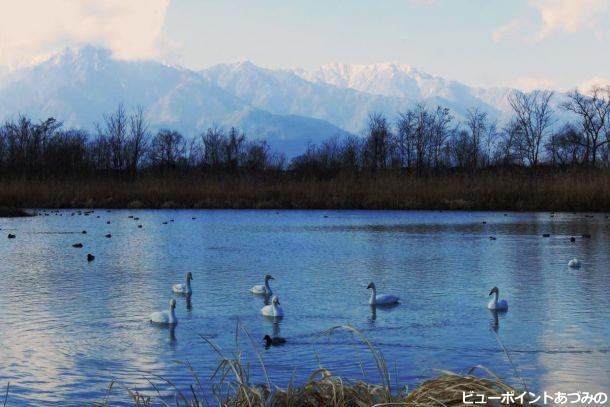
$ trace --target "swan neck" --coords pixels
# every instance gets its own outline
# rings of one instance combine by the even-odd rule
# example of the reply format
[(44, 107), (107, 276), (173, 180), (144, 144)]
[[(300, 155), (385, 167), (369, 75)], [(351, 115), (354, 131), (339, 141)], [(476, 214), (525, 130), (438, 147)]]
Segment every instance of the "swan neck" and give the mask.
[(177, 319), (175, 313), (175, 308), (174, 308), (170, 306), (169, 315), (169, 323), (174, 323)]
[(371, 305), (376, 303), (376, 288), (374, 287), (373, 286), (370, 300)]
[(269, 293), (270, 289), (269, 281), (267, 278), (265, 281), (265, 287)]
[(499, 294), (497, 290), (495, 293), (494, 291), (493, 304), (495, 305), (497, 304), (499, 299)]
[(186, 280), (186, 285), (187, 291), (191, 289), (191, 285), (190, 280), (188, 277)]

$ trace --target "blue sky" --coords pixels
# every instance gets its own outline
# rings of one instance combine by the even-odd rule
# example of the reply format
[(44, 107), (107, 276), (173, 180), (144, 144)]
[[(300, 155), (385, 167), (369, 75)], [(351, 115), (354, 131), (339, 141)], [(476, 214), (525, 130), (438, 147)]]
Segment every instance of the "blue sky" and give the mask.
[(0, 15), (4, 16), (0, 29), (0, 66), (17, 67), (40, 59), (66, 46), (81, 43), (90, 43), (108, 47), (119, 57), (129, 59), (157, 59), (198, 69), (219, 63), (246, 60), (271, 68), (313, 67), (332, 62), (367, 64), (393, 61), (407, 64), (429, 73), (475, 85), (507, 85), (529, 88), (537, 86), (565, 89), (592, 82), (606, 83), (610, 76), (610, 0), (326, 0), (126, 0), (85, 0), (77, 2), (69, 0), (23, 0), (16, 2), (0, 0)]

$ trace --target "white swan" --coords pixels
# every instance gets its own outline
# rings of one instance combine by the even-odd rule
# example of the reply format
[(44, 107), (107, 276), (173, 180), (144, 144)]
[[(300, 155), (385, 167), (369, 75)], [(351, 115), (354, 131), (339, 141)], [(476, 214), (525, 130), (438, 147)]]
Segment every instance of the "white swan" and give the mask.
[(266, 316), (275, 317), (283, 317), (284, 315), (283, 309), (279, 306), (280, 304), (279, 300), (277, 296), (273, 296), (272, 300), (270, 305), (267, 305), (261, 308), (261, 311), (262, 315)]
[(170, 299), (170, 306), (168, 311), (161, 311), (153, 312), (150, 316), (150, 321), (156, 323), (170, 325), (176, 325), (178, 322), (175, 313), (176, 302), (175, 299)]
[(581, 263), (578, 259), (574, 258), (575, 259), (571, 259), (568, 263), (568, 265), (570, 268), (574, 268), (577, 269), (581, 267)]
[(370, 305), (387, 305), (394, 304), (398, 303), (399, 298), (393, 295), (385, 294), (377, 294), (375, 285), (372, 281), (367, 287), (367, 289), (372, 289), (372, 293), (369, 302)]
[(493, 310), (501, 311), (502, 310), (507, 310), (508, 308), (508, 304), (506, 300), (504, 300), (498, 301), (499, 297), (499, 290), (497, 287), (493, 287), (489, 293), (490, 297), (493, 293), (494, 294), (494, 298), (488, 303), (488, 309)]
[(271, 275), (267, 274), (265, 277), (265, 283), (262, 285), (257, 285), (253, 286), (250, 290), (253, 294), (259, 294), (272, 295), (273, 293), (269, 285), (269, 280), (274, 280), (274, 279)]
[(191, 271), (186, 274), (186, 283), (184, 284), (174, 284), (172, 288), (173, 292), (179, 294), (185, 294), (189, 295), (193, 293), (192, 292), (190, 281), (193, 279)]

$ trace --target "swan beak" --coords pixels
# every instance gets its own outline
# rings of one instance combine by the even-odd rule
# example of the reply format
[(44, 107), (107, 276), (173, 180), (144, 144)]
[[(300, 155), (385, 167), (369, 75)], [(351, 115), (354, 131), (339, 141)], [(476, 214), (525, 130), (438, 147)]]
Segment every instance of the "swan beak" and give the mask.
[(372, 288), (372, 284), (370, 284), (365, 288), (370, 289)]
[(276, 302), (279, 306), (280, 302), (278, 299)]
[(490, 297), (491, 295), (496, 291), (492, 289), (489, 294)]

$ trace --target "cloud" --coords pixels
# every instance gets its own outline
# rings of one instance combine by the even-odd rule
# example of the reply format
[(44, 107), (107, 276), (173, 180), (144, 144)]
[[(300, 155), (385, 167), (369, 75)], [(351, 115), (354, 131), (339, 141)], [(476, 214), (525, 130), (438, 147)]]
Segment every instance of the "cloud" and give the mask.
[(587, 93), (591, 91), (594, 87), (600, 87), (604, 88), (610, 86), (610, 80), (606, 77), (594, 77), (580, 84), (577, 88), (582, 92)]
[(551, 79), (543, 77), (522, 77), (516, 79), (512, 85), (512, 87), (516, 88), (525, 92), (536, 90), (550, 90), (557, 89), (557, 86)]
[(492, 33), (492, 39), (496, 44), (508, 36), (518, 31), (523, 27), (524, 21), (520, 19), (514, 19), (503, 25), (497, 29)]
[(167, 43), (163, 36), (163, 27), (169, 0), (20, 0), (0, 0), (0, 64), (13, 68), (33, 63), (66, 46), (85, 43), (108, 47), (116, 57), (126, 59), (136, 59), (160, 57), (165, 51)]
[(536, 37), (539, 41), (555, 31), (562, 31), (572, 33), (586, 26), (591, 27), (597, 26), (601, 18), (607, 18), (603, 16), (610, 8), (610, 0), (529, 0), (530, 5), (536, 8), (539, 13), (542, 20), (542, 25)]

